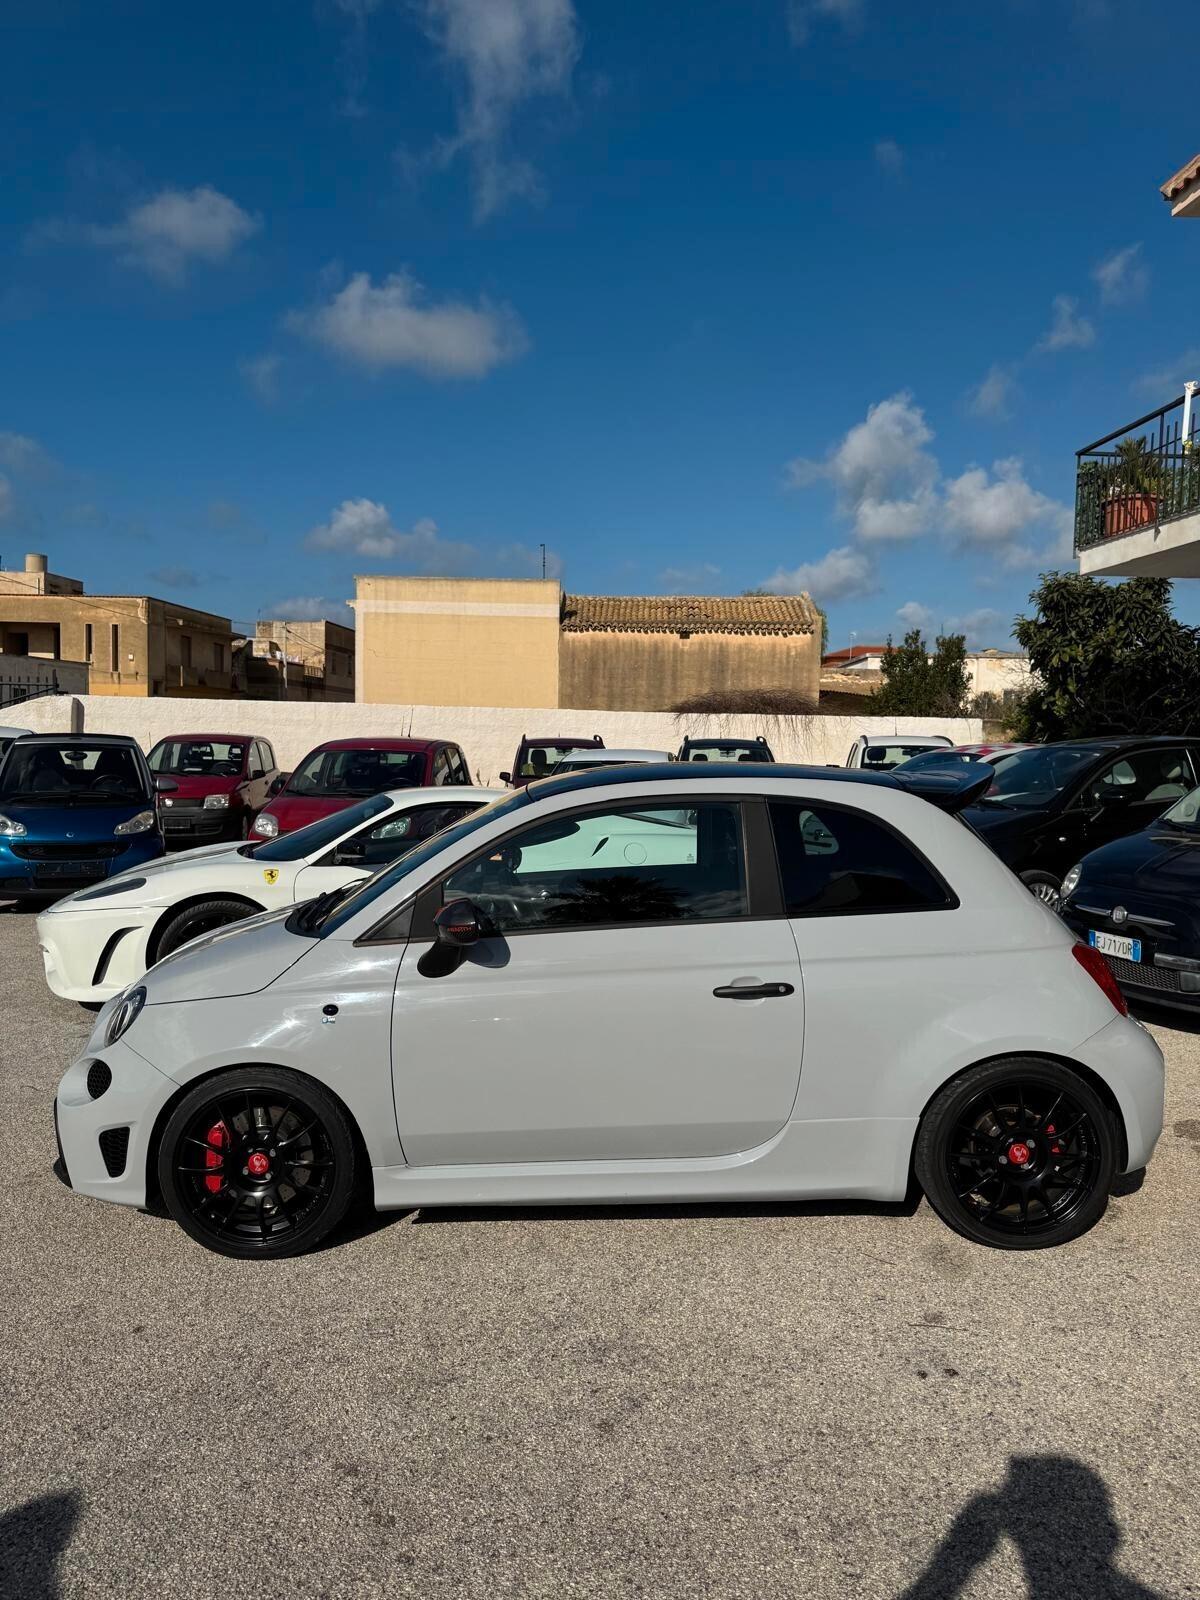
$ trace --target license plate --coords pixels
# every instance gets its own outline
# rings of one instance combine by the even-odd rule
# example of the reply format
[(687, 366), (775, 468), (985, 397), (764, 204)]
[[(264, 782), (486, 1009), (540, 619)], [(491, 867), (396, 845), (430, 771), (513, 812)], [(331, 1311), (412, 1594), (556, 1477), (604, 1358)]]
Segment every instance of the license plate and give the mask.
[(1140, 939), (1112, 934), (1106, 932), (1091, 930), (1088, 935), (1089, 944), (1103, 954), (1136, 963), (1140, 963), (1142, 959), (1142, 944)]
[(107, 870), (107, 864), (96, 860), (80, 861), (61, 860), (61, 861), (38, 863), (36, 871), (37, 878), (94, 878), (105, 877)]

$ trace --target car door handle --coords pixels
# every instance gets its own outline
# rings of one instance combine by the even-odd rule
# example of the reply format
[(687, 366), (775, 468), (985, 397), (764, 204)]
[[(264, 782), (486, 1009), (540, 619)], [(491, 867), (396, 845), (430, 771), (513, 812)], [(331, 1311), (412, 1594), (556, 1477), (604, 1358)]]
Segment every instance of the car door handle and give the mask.
[(786, 983), (766, 983), (746, 985), (729, 985), (719, 987), (713, 990), (714, 997), (725, 999), (741, 1000), (760, 999), (791, 996), (794, 992), (794, 987)]

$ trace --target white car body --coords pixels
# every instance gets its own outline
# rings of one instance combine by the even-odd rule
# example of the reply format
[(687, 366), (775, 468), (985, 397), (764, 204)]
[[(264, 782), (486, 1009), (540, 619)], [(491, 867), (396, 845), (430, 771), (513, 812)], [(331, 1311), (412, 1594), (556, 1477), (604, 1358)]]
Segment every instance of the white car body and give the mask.
[(393, 827), (403, 839), (402, 824), (417, 825), (419, 813), (464, 807), (474, 810), (508, 791), (456, 785), (451, 788), (401, 789), (370, 798), (277, 840), (217, 843), (167, 856), (57, 901), (36, 919), (47, 985), (61, 998), (88, 1003), (104, 1002), (140, 977), (153, 962), (155, 936), (179, 909), (191, 903), (222, 898), (244, 900), (247, 917), (282, 908), (370, 875), (377, 867), (336, 864), (329, 858), (358, 836)]
[(881, 748), (895, 753), (895, 759), (889, 760), (891, 768), (906, 757), (903, 752), (913, 755), (937, 748), (953, 749), (953, 741), (945, 735), (900, 734), (874, 735), (860, 734), (851, 747), (845, 764), (847, 768), (856, 769), (870, 766), (865, 757), (868, 749)]
[[(1071, 934), (960, 821), (889, 780), (833, 775), (823, 769), (745, 766), (734, 776), (686, 765), (546, 780), (472, 815), (355, 891), (317, 931), (298, 932), (296, 915), (270, 913), (193, 943), (148, 972), (133, 1025), (110, 1042), (123, 1002), (110, 1002), (58, 1090), (57, 1115), (64, 1169), (78, 1192), (132, 1206), (145, 1205), (160, 1132), (188, 1087), (228, 1068), (286, 1068), (335, 1094), (362, 1136), (377, 1208), (472, 1204), (855, 1198), (897, 1202), (908, 1189), (918, 1126), (933, 1097), (967, 1068), (1030, 1055), (1073, 1064), (1102, 1085), (1121, 1124), (1123, 1168), (1143, 1167), (1162, 1128), (1163, 1062), (1151, 1035), (1124, 1015), (1073, 955)], [(750, 909), (775, 849), (752, 830), (773, 827), (765, 802), (785, 802), (803, 840), (801, 856), (823, 858), (838, 843), (807, 807), (820, 808), (844, 832), (886, 833), (935, 874), (946, 898), (918, 909), (822, 914), (715, 915), (555, 928), (548, 925), (483, 937), (451, 971), (431, 968), (433, 907), (462, 905), (463, 884), (502, 878), (514, 893), (523, 875), (558, 866), (574, 837), (603, 889), (625, 861), (646, 862), (651, 832), (677, 877), (700, 836), (700, 816), (737, 815), (745, 853), (723, 857)], [(124, 1169), (110, 1176), (97, 1145), (106, 1130), (129, 1129)], [(101, 1059), (112, 1086), (92, 1100), (88, 1072)], [(599, 826), (606, 806), (622, 827)]]

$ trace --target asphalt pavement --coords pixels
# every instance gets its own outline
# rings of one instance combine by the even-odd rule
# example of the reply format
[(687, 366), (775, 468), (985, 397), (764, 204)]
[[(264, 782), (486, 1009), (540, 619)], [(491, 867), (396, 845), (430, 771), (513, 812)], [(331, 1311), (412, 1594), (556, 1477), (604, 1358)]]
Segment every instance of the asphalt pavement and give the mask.
[(40, 976), (32, 915), (0, 911), (0, 1595), (24, 1600), (244, 1596), (265, 1600), (383, 1596), (922, 1597), (1091, 1600), (1200, 1596), (1200, 1367), (1197, 1330), (1200, 1192), (1200, 1035), (1155, 1022), (1170, 1065), (1167, 1130), (1143, 1188), (1116, 1200), (1091, 1234), (1057, 1251), (1012, 1254), (972, 1247), (920, 1208), (775, 1206), (411, 1214), (358, 1228), (308, 1259), (264, 1266), (212, 1257), (167, 1221), (80, 1199), (53, 1179), (52, 1091), (90, 1024), (85, 1012), (51, 997)]

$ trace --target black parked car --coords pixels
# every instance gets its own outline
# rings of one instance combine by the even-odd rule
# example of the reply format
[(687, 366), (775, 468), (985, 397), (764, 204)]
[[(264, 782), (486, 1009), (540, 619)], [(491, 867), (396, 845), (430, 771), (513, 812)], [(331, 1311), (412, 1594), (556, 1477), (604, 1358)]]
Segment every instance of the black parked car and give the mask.
[(683, 740), (676, 759), (681, 762), (774, 762), (774, 757), (764, 737), (758, 736), (751, 738), (709, 738), (688, 736)]
[(1200, 1010), (1200, 791), (1198, 787), (1175, 803), (1145, 829), (1093, 851), (1067, 873), (1063, 886), (1062, 916), (1075, 933), (1106, 956), (1121, 988), (1131, 997)]
[(1056, 910), (1060, 905), (1062, 884), (1067, 871), (1090, 851), (1143, 829), (1200, 782), (1200, 735), (1145, 739), (1107, 738), (1056, 743), (1016, 751), (994, 761), (995, 778), (985, 796), (962, 814), (1039, 898)]

